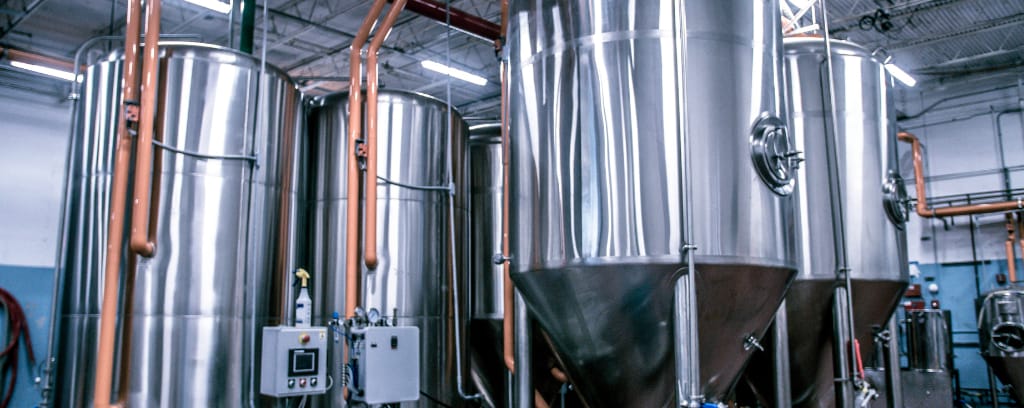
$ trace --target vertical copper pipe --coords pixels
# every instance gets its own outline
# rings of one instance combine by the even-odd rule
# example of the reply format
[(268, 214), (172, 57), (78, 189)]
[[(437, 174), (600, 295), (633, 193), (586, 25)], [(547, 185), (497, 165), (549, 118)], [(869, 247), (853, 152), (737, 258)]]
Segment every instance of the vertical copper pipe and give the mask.
[(112, 388), (119, 285), (125, 211), (132, 140), (129, 134), (127, 113), (130, 101), (135, 101), (138, 96), (138, 52), (141, 11), (141, 0), (128, 0), (126, 19), (126, 30), (122, 90), (121, 114), (119, 118), (111, 188), (107, 244), (105, 259), (103, 294), (100, 316), (100, 330), (95, 374), (93, 405), (98, 408), (110, 407)]
[(922, 217), (928, 218), (975, 214), (992, 213), (1024, 209), (1024, 200), (1009, 201), (945, 207), (936, 209), (928, 207), (925, 186), (925, 180), (923, 168), (923, 155), (920, 142), (914, 135), (908, 132), (898, 132), (898, 140), (912, 144), (913, 165), (915, 176), (915, 185), (917, 197), (916, 212)]
[(1017, 231), (1017, 236), (1019, 244), (1021, 251), (1021, 256), (1024, 260), (1024, 212), (1018, 212), (1017, 215), (1018, 220)]
[(1016, 258), (1014, 252), (1014, 246), (1016, 242), (1015, 231), (1015, 223), (1013, 213), (1007, 213), (1005, 216), (1006, 220), (1007, 236), (1005, 243), (1006, 256), (1008, 267), (1008, 277), (1011, 284), (1016, 283), (1017, 282), (1016, 275)]
[(361, 71), (361, 51), (368, 38), (369, 33), (388, 0), (376, 0), (352, 42), (350, 54), (349, 103), (348, 131), (349, 147), (347, 191), (346, 236), (346, 276), (345, 317), (351, 317), (359, 303), (359, 281), (360, 269), (358, 245), (359, 235), (359, 193), (360, 173), (358, 163), (358, 141), (362, 128)]
[[(509, 259), (510, 253), (510, 165), (509, 125), (508, 80), (508, 69), (507, 62), (502, 59), (500, 65), (501, 74), (500, 107), (501, 124), (503, 189), (502, 198), (502, 222), (501, 229), (502, 241), (503, 293), (503, 354), (506, 367), (510, 372), (515, 373), (514, 343), (513, 338), (514, 318), (513, 314), (514, 308), (514, 290), (511, 278), (511, 271)], [(508, 14), (508, 0), (502, 0), (502, 37), (499, 44), (499, 54), (504, 45), (504, 38), (506, 34)]]
[(407, 0), (395, 0), (370, 44), (367, 54), (367, 99), (366, 103), (367, 108), (365, 146), (366, 150), (365, 220), (364, 257), (365, 265), (370, 269), (376, 268), (379, 260), (376, 250), (377, 190), (376, 186), (377, 172), (377, 154), (376, 141), (377, 137), (378, 79), (378, 52), (405, 5)]
[(152, 172), (160, 171), (153, 168), (153, 131), (154, 127), (159, 53), (159, 38), (161, 11), (161, 0), (149, 0), (147, 4), (147, 12), (146, 33), (143, 56), (142, 97), (140, 101), (140, 114), (138, 136), (136, 143), (136, 164), (134, 177), (132, 217), (130, 243), (131, 250), (144, 257), (152, 257), (155, 252), (155, 242), (151, 240), (148, 229), (150, 216)]

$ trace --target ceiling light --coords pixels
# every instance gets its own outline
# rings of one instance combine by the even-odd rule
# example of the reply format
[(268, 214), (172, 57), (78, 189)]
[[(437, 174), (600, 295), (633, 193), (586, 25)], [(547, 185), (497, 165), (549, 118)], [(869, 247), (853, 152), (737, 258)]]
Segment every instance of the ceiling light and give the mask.
[(422, 67), (452, 77), (480, 86), (484, 86), (488, 82), (486, 78), (442, 64), (429, 60), (425, 60), (421, 62)]
[(903, 70), (894, 64), (888, 63), (884, 65), (887, 71), (896, 79), (900, 82), (909, 87), (914, 87), (917, 82), (913, 77)]
[[(44, 66), (26, 63), (19, 61), (11, 61), (10, 64), (14, 67), (54, 77), (69, 81), (75, 80), (75, 77), (73, 73)], [(79, 75), (76, 82), (81, 82), (83, 76)]]
[(184, 0), (188, 3), (196, 5), (221, 13), (226, 14), (230, 12), (232, 7), (231, 4), (222, 2), (217, 0)]

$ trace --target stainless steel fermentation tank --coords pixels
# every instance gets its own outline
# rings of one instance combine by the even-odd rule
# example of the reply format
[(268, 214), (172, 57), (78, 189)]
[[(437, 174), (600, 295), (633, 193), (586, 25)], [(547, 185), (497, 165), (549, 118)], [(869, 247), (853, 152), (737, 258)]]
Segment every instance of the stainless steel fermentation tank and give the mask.
[(781, 31), (776, 0), (680, 1), (617, 1), (513, 0), (510, 5), (509, 43), (512, 164), (512, 248), (513, 278), (542, 327), (548, 332), (575, 387), (590, 407), (666, 407), (676, 402), (673, 326), (673, 295), (676, 280), (686, 272), (688, 250), (696, 261), (696, 307), (683, 310), (699, 315), (699, 389), (708, 401), (724, 398), (771, 320), (797, 267), (795, 201), (785, 195), (793, 188), (794, 153), (781, 119)]
[(1011, 385), (1013, 395), (1019, 403), (1024, 401), (1024, 291), (1019, 286), (990, 291), (981, 300), (978, 321), (978, 329), (982, 356), (1002, 383)]
[[(280, 300), (284, 298), (290, 271), (295, 265), (294, 229), (299, 222), (297, 165), (302, 161), (301, 98), (294, 84), (284, 73), (269, 65), (262, 75), (260, 61), (235, 51), (201, 44), (163, 43), (161, 48), (156, 135), (168, 148), (156, 148), (154, 183), (160, 187), (152, 208), (157, 217), (157, 252), (154, 258), (123, 262), (136, 269), (121, 268), (135, 282), (134, 301), (120, 306), (130, 320), (120, 319), (119, 325), (131, 324), (131, 331), (120, 338), (130, 337), (130, 351), (118, 359), (127, 361), (131, 369), (120, 373), (128, 392), (129, 407), (244, 406), (257, 396), (259, 333), (262, 326), (279, 324), (283, 316)], [(121, 60), (116, 55), (88, 67), (71, 163), (67, 252), (65, 258), (54, 400), (57, 406), (76, 407), (91, 406), (109, 205), (109, 190), (121, 93)]]
[[(374, 308), (389, 320), (395, 318), (398, 326), (419, 326), (421, 347), (420, 376), (423, 393), (450, 406), (461, 405), (456, 390), (453, 296), (450, 267), (454, 264), (459, 274), (460, 308), (463, 339), (467, 337), (468, 316), (467, 281), (468, 262), (461, 244), (467, 229), (468, 192), (463, 180), (463, 151), (469, 128), (457, 112), (451, 111), (444, 102), (419, 94), (381, 89), (378, 98), (378, 174), (385, 179), (366, 183), (378, 189), (377, 243), (380, 261), (375, 270), (369, 270), (361, 263), (361, 306), (367, 310)], [(314, 282), (314, 324), (323, 324), (336, 312), (344, 314), (346, 222), (348, 160), (352, 157), (347, 141), (348, 93), (338, 93), (321, 98), (313, 103), (309, 121), (310, 130), (313, 206), (311, 216), (312, 271), (316, 274)], [(335, 380), (342, 378), (341, 343), (336, 343), (329, 356), (331, 373)], [(328, 398), (328, 406), (342, 406), (342, 387), (336, 387)], [(449, 184), (453, 180), (455, 185), (454, 220), (449, 216)], [(456, 257), (452, 257), (450, 220), (455, 222)], [(450, 179), (447, 164), (450, 157), (454, 174)], [(433, 406), (426, 397), (420, 400), (420, 406)], [(416, 406), (416, 403), (405, 403), (401, 406)], [(463, 358), (463, 364), (468, 367), (468, 358)]]
[[(837, 240), (845, 241), (852, 290), (854, 329), (865, 362), (873, 361), (873, 335), (876, 329), (884, 329), (907, 283), (906, 237), (902, 229), (908, 212), (902, 203), (906, 195), (898, 173), (892, 95), (884, 67), (859, 45), (844, 41), (831, 41), (835, 100), (839, 123), (833, 128), (827, 93), (828, 78), (824, 39), (818, 38), (787, 38), (785, 42), (786, 68), (791, 129), (796, 139), (797, 149), (805, 152), (808, 158), (799, 173), (795, 194), (799, 203), (799, 233), (803, 264), (786, 298), (792, 397), (793, 406), (826, 407), (835, 406), (833, 387), (833, 287), (844, 282), (837, 282)], [(751, 379), (767, 378), (771, 364), (758, 358), (749, 370)], [(832, 184), (838, 184), (841, 198), (839, 205), (844, 222), (840, 223), (833, 211)], [(835, 136), (837, 163), (829, 164), (831, 129), (838, 129)], [(763, 392), (771, 391), (771, 386), (762, 382), (756, 387)]]
[(471, 326), (470, 348), (472, 380), (490, 406), (498, 407), (507, 405), (507, 371), (503, 362), (502, 337), (502, 321), (504, 310), (504, 279), (502, 266), (494, 263), (494, 255), (501, 253), (502, 240), (501, 235), (503, 187), (501, 130), (500, 123), (471, 126), (465, 160), (469, 169), (466, 174), (470, 195), (470, 233), (462, 246), (469, 251), (471, 294), (470, 304)]

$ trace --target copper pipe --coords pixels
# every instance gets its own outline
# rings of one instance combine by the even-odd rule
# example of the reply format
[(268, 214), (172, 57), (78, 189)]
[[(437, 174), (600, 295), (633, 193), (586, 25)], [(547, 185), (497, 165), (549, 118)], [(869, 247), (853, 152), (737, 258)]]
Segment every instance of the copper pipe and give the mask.
[(1005, 242), (1005, 248), (1008, 267), (1008, 277), (1011, 284), (1017, 282), (1016, 275), (1016, 258), (1014, 252), (1014, 245), (1016, 240), (1015, 233), (1015, 223), (1013, 213), (1007, 213), (1005, 216), (1006, 220), (1007, 238)]
[(357, 161), (360, 156), (358, 141), (362, 130), (361, 69), (361, 51), (368, 38), (369, 33), (388, 0), (376, 0), (364, 20), (351, 45), (350, 58), (349, 105), (348, 127), (349, 151), (351, 155), (348, 159), (347, 200), (346, 229), (346, 275), (345, 318), (352, 316), (359, 302), (359, 283), (360, 269), (358, 245), (359, 237), (359, 201), (360, 171)]
[(1018, 212), (1017, 215), (1018, 219), (1017, 234), (1018, 239), (1021, 250), (1021, 255), (1024, 259), (1024, 212)]
[(919, 216), (929, 218), (977, 214), (1003, 212), (1024, 209), (1024, 200), (1008, 201), (976, 204), (938, 208), (930, 208), (927, 203), (923, 165), (923, 155), (920, 141), (912, 134), (908, 132), (898, 132), (898, 140), (912, 144), (913, 162), (917, 200), (916, 205), (916, 211)]
[[(508, 82), (507, 61), (502, 61), (500, 65), (501, 74), (500, 107), (501, 124), (503, 189), (502, 200), (502, 224), (501, 228), (502, 242), (503, 292), (504, 297), (503, 314), (503, 353), (506, 367), (510, 372), (515, 373), (513, 308), (514, 290), (511, 278), (511, 271), (509, 259), (510, 253), (510, 177), (510, 161), (508, 96)], [(502, 0), (502, 27), (507, 27), (508, 10), (508, 0)]]
[(550, 372), (553, 378), (561, 383), (568, 383), (569, 380), (566, 374), (558, 367), (551, 367)]
[(140, 116), (138, 134), (136, 145), (136, 164), (134, 178), (130, 247), (132, 251), (144, 257), (152, 257), (155, 252), (155, 241), (150, 241), (149, 224), (151, 202), (152, 174), (159, 170), (153, 168), (153, 133), (155, 114), (159, 51), (159, 36), (161, 12), (161, 0), (150, 0), (147, 4), (146, 34), (144, 44), (142, 72), (142, 96), (139, 102)]
[(549, 408), (549, 405), (540, 392), (540, 391), (535, 389), (534, 398), (534, 407), (537, 408)]
[(376, 237), (377, 211), (377, 190), (376, 186), (377, 172), (377, 154), (376, 141), (377, 137), (378, 79), (378, 52), (405, 5), (407, 0), (395, 0), (373, 38), (367, 53), (367, 101), (366, 130), (365, 143), (366, 155), (365, 216), (364, 261), (367, 268), (374, 269), (378, 264)]
[[(69, 72), (74, 72), (74, 63), (69, 61), (41, 54), (5, 47), (0, 47), (0, 54), (5, 55), (11, 61), (17, 61), (30, 64), (44, 66)], [(81, 65), (80, 69), (86, 68)]]
[(93, 406), (99, 408), (105, 408), (111, 405), (110, 399), (112, 390), (114, 355), (121, 261), (122, 253), (125, 208), (132, 141), (128, 129), (128, 101), (134, 101), (138, 96), (138, 54), (139, 36), (141, 29), (141, 0), (128, 0), (126, 19), (126, 29), (121, 106), (122, 113), (119, 118), (111, 188), (107, 244), (105, 260), (103, 296), (100, 314), (100, 330), (95, 373)]

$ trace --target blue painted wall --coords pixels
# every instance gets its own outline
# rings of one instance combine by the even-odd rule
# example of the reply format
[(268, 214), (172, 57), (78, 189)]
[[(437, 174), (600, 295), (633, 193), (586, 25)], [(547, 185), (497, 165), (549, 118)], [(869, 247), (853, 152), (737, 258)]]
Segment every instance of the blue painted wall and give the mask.
[[(975, 304), (979, 292), (983, 294), (991, 290), (1006, 286), (997, 284), (996, 274), (1007, 274), (1007, 262), (1003, 260), (980, 261), (977, 265), (978, 277), (975, 281), (975, 265), (971, 263), (937, 264), (920, 264), (912, 261), (911, 267), (920, 271), (920, 276), (911, 278), (911, 283), (922, 285), (923, 299), (929, 307), (932, 300), (938, 300), (942, 309), (949, 310), (951, 314), (954, 346), (954, 363), (959, 372), (963, 388), (988, 389), (987, 365), (981, 357), (978, 344), (977, 319)], [(927, 287), (933, 283), (938, 285), (938, 291), (932, 294)], [(1017, 260), (1019, 270), (1022, 261)], [(903, 316), (902, 307), (898, 313)]]
[[(15, 296), (23, 308), (30, 328), (31, 339), (37, 362), (42, 362), (47, 354), (52, 295), (52, 288), (54, 277), (52, 268), (0, 265), (0, 286)], [(30, 367), (23, 346), (20, 351), (16, 388), (10, 404), (11, 408), (34, 407), (40, 401), (40, 395), (34, 381), (38, 367)], [(6, 326), (2, 333), (6, 339)]]

